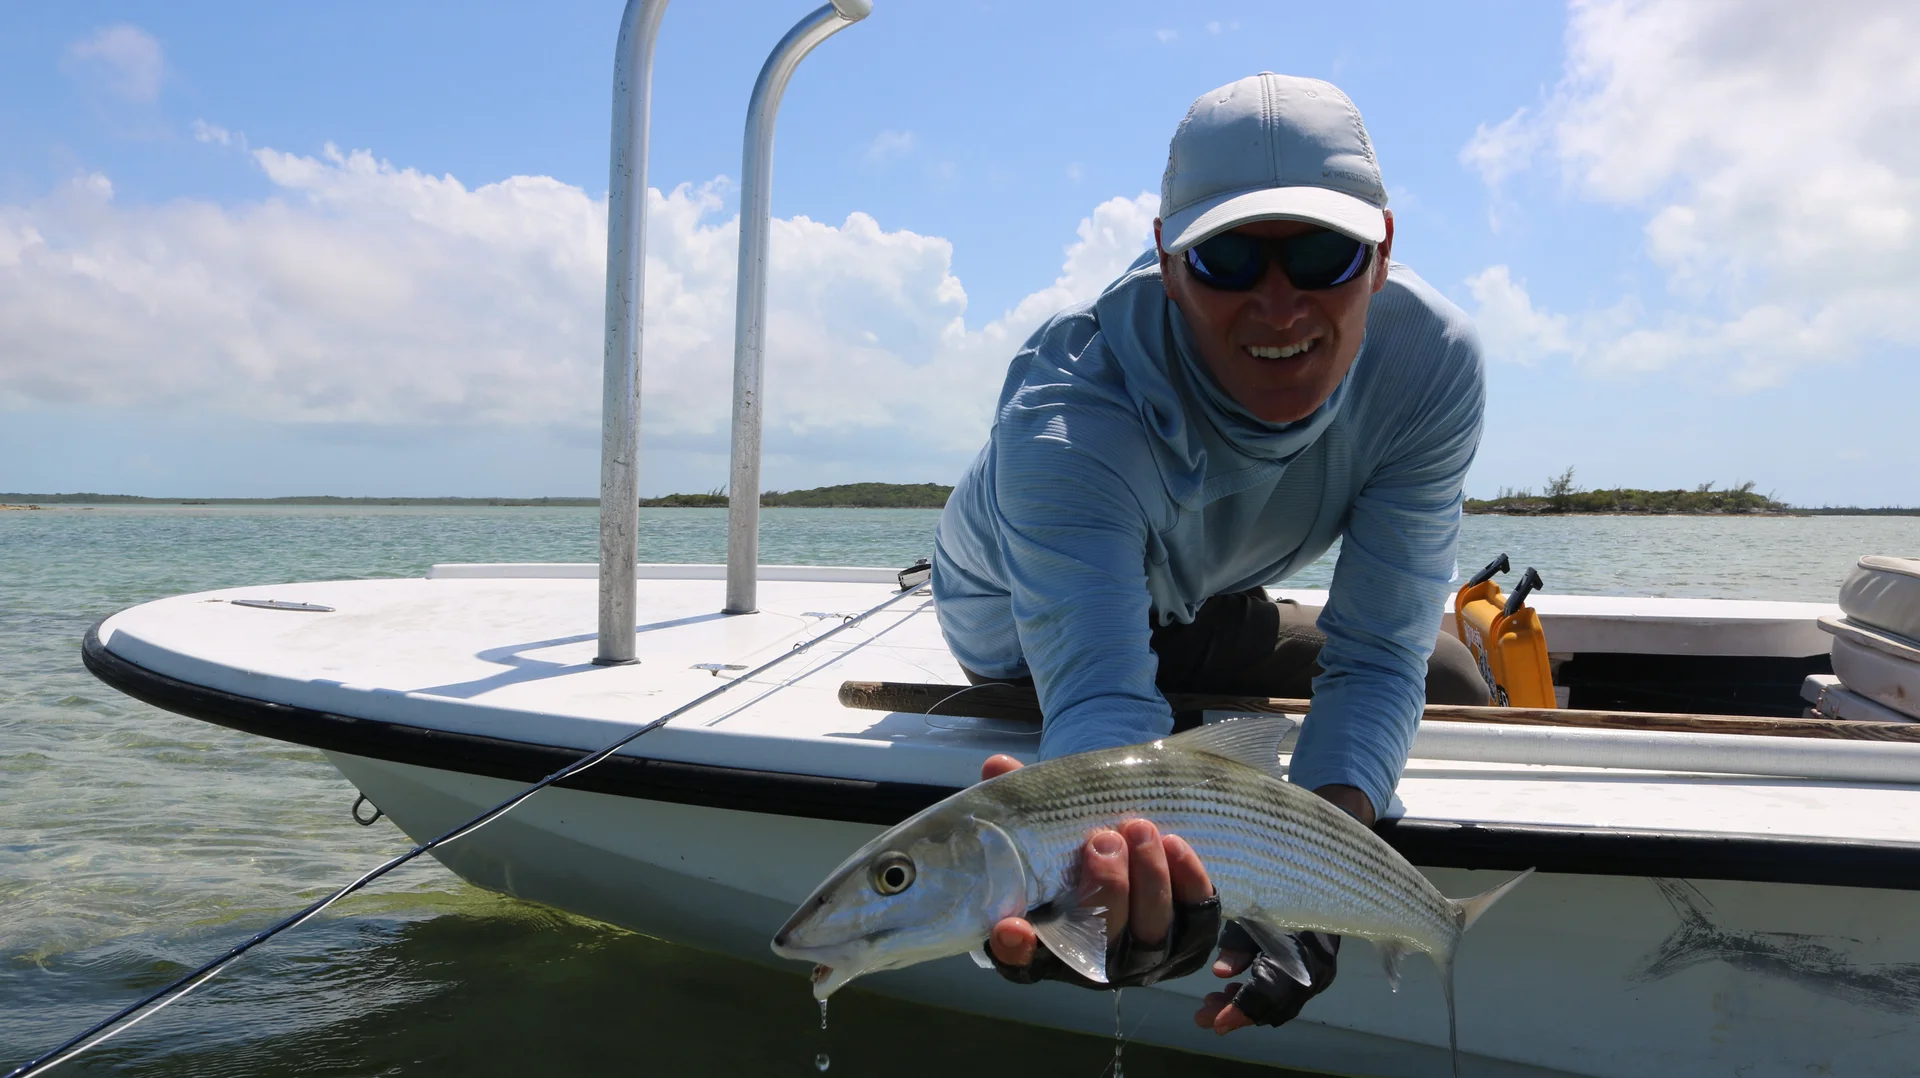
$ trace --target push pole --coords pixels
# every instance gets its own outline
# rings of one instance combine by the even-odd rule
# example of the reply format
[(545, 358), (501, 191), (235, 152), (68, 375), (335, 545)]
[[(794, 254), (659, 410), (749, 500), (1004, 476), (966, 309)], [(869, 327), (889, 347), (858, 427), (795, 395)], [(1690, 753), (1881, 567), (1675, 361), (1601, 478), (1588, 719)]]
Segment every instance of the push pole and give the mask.
[(771, 207), (771, 168), (775, 121), (785, 87), (801, 60), (823, 40), (871, 14), (871, 0), (834, 0), (806, 16), (783, 37), (762, 67), (751, 97), (745, 127), (740, 208), (740, 237), (736, 311), (726, 600), (723, 613), (744, 614), (756, 611), (762, 417), (763, 359), (765, 345), (767, 252)]
[(613, 86), (607, 248), (598, 596), (598, 646), (595, 665), (624, 665), (636, 662), (637, 605), (635, 580), (638, 551), (638, 431), (642, 330), (651, 68), (656, 37), (668, 0), (627, 0), (619, 30)]

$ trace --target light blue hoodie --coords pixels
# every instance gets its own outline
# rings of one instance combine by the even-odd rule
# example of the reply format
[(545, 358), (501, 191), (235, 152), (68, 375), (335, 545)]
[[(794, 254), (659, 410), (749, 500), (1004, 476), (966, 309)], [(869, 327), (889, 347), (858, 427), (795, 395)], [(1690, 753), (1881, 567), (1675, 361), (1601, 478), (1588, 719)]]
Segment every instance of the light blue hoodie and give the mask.
[(1093, 303), (1059, 313), (1033, 334), (1012, 361), (989, 442), (956, 487), (939, 523), (932, 580), (942, 632), (961, 664), (989, 677), (1034, 676), (1046, 720), (1040, 748), (1045, 757), (1150, 740), (1170, 732), (1173, 713), (1156, 687), (1151, 624), (1188, 623), (1207, 598), (1285, 579), (1342, 540), (1329, 601), (1318, 623), (1327, 636), (1312, 710), (1292, 761), (1291, 778), (1300, 785), (1353, 784), (1384, 809), (1403, 768), (1424, 699), (1425, 669), (1454, 570), (1463, 481), (1479, 440), (1485, 391), (1479, 343), (1467, 316), (1404, 266), (1391, 265), (1387, 287), (1372, 299), (1363, 346), (1343, 383), (1313, 415), (1289, 425), (1264, 423), (1234, 402), (1205, 369), (1178, 308), (1164, 294), (1157, 260), (1150, 250)]

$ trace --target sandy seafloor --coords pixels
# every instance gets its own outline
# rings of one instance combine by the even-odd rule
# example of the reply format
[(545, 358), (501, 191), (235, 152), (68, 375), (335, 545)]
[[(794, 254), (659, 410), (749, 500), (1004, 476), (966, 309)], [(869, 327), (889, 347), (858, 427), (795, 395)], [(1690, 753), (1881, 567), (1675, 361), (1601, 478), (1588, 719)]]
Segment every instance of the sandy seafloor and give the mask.
[[(407, 846), (390, 823), (363, 829), (346, 820), (354, 789), (315, 753), (157, 711), (97, 683), (79, 664), (79, 640), (100, 616), (155, 597), (216, 587), (308, 579), (418, 575), (434, 561), (592, 561), (595, 509), (288, 508), (72, 507), (0, 514), (0, 1070), (23, 1060)], [(1112, 1041), (972, 1018), (850, 990), (837, 996), (825, 1035), (801, 975), (685, 949), (470, 887), (431, 861), (420, 861), (252, 955), (190, 998), (55, 1074), (230, 1075), (812, 1074), (817, 1053), (829, 1053), (834, 1075), (1096, 1076), (1109, 1066)], [(1920, 518), (1469, 518), (1459, 558), (1468, 572), (1502, 549), (1562, 592), (1829, 600), (1860, 553), (1920, 554)], [(771, 563), (905, 564), (928, 550), (936, 511), (770, 510), (763, 515), (762, 559)], [(659, 561), (720, 561), (724, 554), (724, 510), (645, 510), (642, 556)], [(1128, 1074), (1229, 1075), (1257, 1069), (1130, 1045)], [(1325, 560), (1290, 583), (1324, 587), (1332, 568)]]

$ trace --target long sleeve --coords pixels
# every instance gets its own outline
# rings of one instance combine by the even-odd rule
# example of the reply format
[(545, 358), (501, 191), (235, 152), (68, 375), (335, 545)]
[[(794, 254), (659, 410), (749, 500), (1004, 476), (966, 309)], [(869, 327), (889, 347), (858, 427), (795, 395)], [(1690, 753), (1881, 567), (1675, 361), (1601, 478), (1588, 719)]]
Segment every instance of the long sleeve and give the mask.
[(1141, 504), (1120, 473), (1154, 475), (1129, 416), (1081, 407), (1072, 411), (1039, 401), (1020, 400), (995, 432), (995, 502), (1019, 648), (1033, 674), (1045, 717), (1040, 754), (1047, 757), (1149, 740), (1170, 732), (1173, 714), (1154, 684), (1157, 660), (1151, 649), (1146, 561), (1149, 528)]
[(1328, 603), (1318, 623), (1328, 639), (1319, 659), (1324, 671), (1314, 682), (1314, 707), (1302, 731), (1291, 766), (1291, 780), (1310, 789), (1330, 784), (1354, 785), (1366, 793), (1377, 810), (1385, 810), (1403, 768), (1424, 706), (1426, 662), (1433, 648), (1446, 593), (1454, 574), (1465, 476), (1478, 446), (1484, 406), (1484, 385), (1478, 342), (1464, 325), (1453, 334), (1433, 365), (1407, 369), (1408, 383), (1396, 397), (1411, 401), (1397, 443), (1360, 489), (1346, 524)]

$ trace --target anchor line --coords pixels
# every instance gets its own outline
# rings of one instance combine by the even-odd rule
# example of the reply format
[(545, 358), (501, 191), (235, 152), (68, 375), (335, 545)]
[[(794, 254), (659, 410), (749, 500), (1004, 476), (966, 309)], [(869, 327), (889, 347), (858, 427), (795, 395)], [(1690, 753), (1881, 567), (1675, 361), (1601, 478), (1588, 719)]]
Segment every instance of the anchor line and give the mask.
[(918, 582), (857, 615), (850, 616), (827, 631), (801, 642), (764, 663), (687, 702), (556, 771), (461, 824), (373, 868), (346, 885), (263, 930), (215, 958), (77, 1034), (39, 1056), (6, 1072), (1, 1078), (32, 1078), (109, 1040), (189, 994), (247, 952), (280, 933), (308, 921), (333, 904), (421, 855), (465, 836), (498, 819), (540, 791), (600, 763), (630, 743), (783, 662), (856, 625), (905, 598), (929, 591), (925, 582)]

